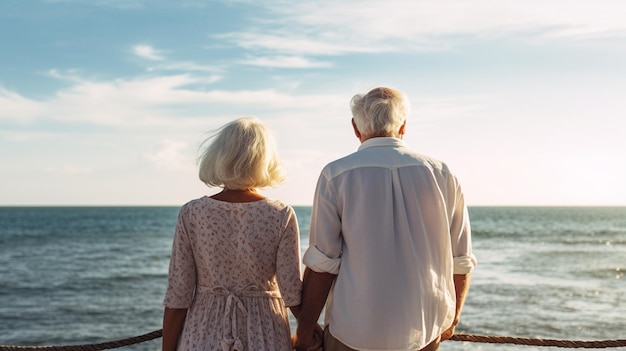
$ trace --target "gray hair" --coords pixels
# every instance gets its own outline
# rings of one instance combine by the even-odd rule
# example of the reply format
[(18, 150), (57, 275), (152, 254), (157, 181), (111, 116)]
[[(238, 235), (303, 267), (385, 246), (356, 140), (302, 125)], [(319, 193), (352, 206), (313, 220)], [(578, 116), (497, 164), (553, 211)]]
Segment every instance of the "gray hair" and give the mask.
[(351, 100), (350, 104), (354, 121), (360, 133), (365, 136), (370, 137), (397, 137), (399, 129), (406, 120), (408, 116), (410, 105), (408, 100), (404, 94), (398, 90), (386, 87), (379, 87), (371, 90), (365, 95), (359, 94), (355, 95)]
[(261, 121), (254, 117), (244, 117), (235, 120), (221, 127), (211, 136), (204, 141), (201, 146), (211, 143), (204, 150), (198, 160), (199, 166), (199, 179), (209, 186), (217, 186), (229, 189), (242, 189), (263, 188), (269, 186), (275, 186), (283, 182), (285, 178), (277, 154), (274, 140), (269, 130)]

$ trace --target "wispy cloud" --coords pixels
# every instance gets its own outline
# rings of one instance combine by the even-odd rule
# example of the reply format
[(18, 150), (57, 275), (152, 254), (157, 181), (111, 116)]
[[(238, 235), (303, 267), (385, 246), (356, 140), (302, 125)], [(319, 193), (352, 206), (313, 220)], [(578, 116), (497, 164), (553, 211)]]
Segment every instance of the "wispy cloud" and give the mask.
[(241, 64), (277, 68), (322, 68), (331, 67), (333, 63), (326, 61), (317, 61), (299, 56), (267, 56), (263, 57), (256, 57), (250, 58), (240, 61)]
[(158, 170), (174, 171), (187, 170), (192, 171), (195, 166), (192, 159), (188, 158), (190, 153), (182, 151), (187, 147), (187, 143), (167, 139), (162, 141), (159, 149), (154, 152), (144, 154), (144, 157), (157, 167)]
[(132, 50), (135, 55), (142, 58), (154, 61), (160, 61), (164, 59), (164, 58), (161, 53), (149, 45), (141, 44), (143, 45), (137, 45), (133, 46)]
[[(260, 111), (259, 106), (265, 111), (273, 110), (288, 114), (294, 111), (304, 111), (322, 114), (334, 106), (342, 106), (346, 104), (345, 97), (330, 94), (294, 95), (286, 91), (279, 91), (269, 88), (257, 90), (222, 90), (218, 89), (202, 90), (194, 89), (199, 84), (209, 84), (215, 81), (216, 77), (193, 76), (189, 74), (107, 80), (96, 80), (73, 76), (70, 87), (59, 90), (49, 98), (41, 100), (32, 99), (0, 87), (0, 119), (17, 122), (53, 121), (90, 124), (124, 129), (145, 127), (181, 129), (206, 124), (204, 117), (230, 115), (235, 111), (245, 110), (247, 105), (250, 111)], [(55, 76), (65, 80), (63, 74), (57, 71)]]
[(322, 30), (321, 29), (319, 38), (313, 33), (302, 32), (287, 28), (282, 29), (272, 29), (265, 32), (261, 32), (257, 30), (223, 33), (212, 35), (216, 39), (231, 42), (245, 49), (252, 50), (261, 50), (266, 52), (297, 55), (304, 54), (324, 56), (329, 56), (350, 53), (366, 53), (386, 51), (390, 51), (394, 48), (388, 45), (382, 45), (378, 47), (371, 47), (366, 45), (362, 42), (348, 42), (344, 37), (337, 37), (334, 33), (332, 36)]
[[(143, 44), (137, 44), (131, 48), (133, 55), (143, 59), (148, 60), (149, 64), (145, 67), (148, 72), (163, 71), (192, 72), (215, 73), (223, 72), (224, 67), (214, 65), (200, 64), (190, 61), (179, 61), (167, 58), (161, 50), (158, 50), (152, 46)], [(214, 75), (212, 78), (214, 82), (222, 78)]]
[(79, 82), (83, 79), (77, 69), (69, 69), (62, 71), (61, 71), (57, 69), (50, 69), (44, 74), (49, 77), (60, 80), (71, 82)]
[(277, 0), (253, 4), (262, 7), (273, 15), (260, 18), (243, 30), (221, 34), (215, 37), (234, 43), (243, 48), (283, 54), (336, 55), (350, 53), (439, 50), (460, 44), (458, 37), (481, 39), (492, 37), (545, 38), (575, 39), (601, 36), (612, 37), (626, 37), (626, 22), (622, 20), (626, 9), (626, 3), (617, 0), (577, 1), (556, 0), (547, 2), (539, 0), (513, 0), (509, 1), (487, 0), (466, 1), (446, 0), (403, 0), (379, 1), (375, 0), (296, 2), (286, 6), (284, 1)]
[[(622, 14), (626, 8), (626, 4), (620, 0), (580, 1), (555, 0), (548, 2), (537, 0), (511, 0), (507, 1), (489, 0), (460, 1), (454, 0), (421, 0), (416, 1), (400, 0), (382, 2), (374, 0), (340, 2), (326, 1), (311, 3), (299, 3), (299, 6), (276, 6), (273, 10), (284, 15), (288, 22), (295, 22), (305, 26), (325, 27), (332, 31), (341, 29), (353, 36), (358, 33), (378, 39), (397, 38), (411, 38), (417, 35), (482, 34), (500, 35), (504, 33), (521, 33), (543, 29), (548, 33), (553, 28), (578, 28), (578, 33), (587, 32), (604, 32), (610, 29), (626, 29)], [(329, 16), (340, 12), (343, 16)]]
[[(192, 72), (209, 72), (213, 73), (222, 71), (223, 68), (211, 65), (206, 65), (198, 64), (193, 62), (185, 61), (181, 61), (179, 62), (165, 62), (157, 65), (153, 65), (148, 68), (149, 71), (169, 71)], [(222, 78), (218, 76), (213, 76), (213, 82), (217, 81)]]

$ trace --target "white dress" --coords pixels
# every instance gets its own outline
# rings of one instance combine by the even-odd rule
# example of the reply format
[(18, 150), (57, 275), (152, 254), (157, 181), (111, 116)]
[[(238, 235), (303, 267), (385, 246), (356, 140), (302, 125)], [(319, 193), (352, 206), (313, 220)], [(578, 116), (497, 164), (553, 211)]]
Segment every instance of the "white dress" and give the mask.
[(178, 350), (249, 350), (270, 351), (291, 350), (289, 319), (286, 307), (300, 304), (301, 282), (299, 235), (297, 220), (294, 210), (280, 201), (268, 199), (244, 203), (230, 203), (204, 197), (189, 202), (181, 208), (176, 228), (171, 257), (168, 282), (164, 305), (169, 308), (189, 308), (179, 344)]

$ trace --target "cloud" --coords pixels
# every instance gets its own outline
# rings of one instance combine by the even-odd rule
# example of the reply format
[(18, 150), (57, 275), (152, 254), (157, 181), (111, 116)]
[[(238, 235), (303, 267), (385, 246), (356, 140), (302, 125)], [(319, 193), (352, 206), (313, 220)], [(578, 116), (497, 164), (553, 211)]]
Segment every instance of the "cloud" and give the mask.
[[(72, 76), (69, 87), (58, 90), (49, 98), (37, 100), (28, 98), (0, 86), (0, 119), (9, 121), (25, 123), (46, 122), (57, 122), (103, 126), (121, 130), (165, 128), (170, 131), (193, 129), (207, 125), (206, 118), (217, 118), (224, 121), (238, 111), (247, 111), (254, 114), (264, 112), (274, 118), (292, 119), (294, 113), (299, 116), (318, 115), (327, 115), (329, 110), (346, 105), (345, 97), (332, 94), (312, 94), (294, 95), (287, 91), (280, 91), (269, 88), (257, 90), (235, 90), (207, 89), (203, 84), (211, 84), (218, 79), (214, 76), (196, 76), (188, 74), (178, 74), (149, 77), (137, 77), (128, 79), (98, 80)], [(58, 79), (64, 79), (63, 73), (56, 72)], [(202, 85), (201, 89), (196, 87)]]
[(159, 51), (155, 50), (152, 46), (148, 45), (135, 45), (132, 49), (134, 54), (139, 57), (153, 61), (159, 61), (164, 60), (164, 58)]
[(187, 143), (173, 140), (163, 140), (161, 143), (161, 147), (156, 151), (152, 153), (147, 153), (143, 156), (147, 159), (160, 170), (173, 171), (192, 171), (194, 167), (193, 161), (188, 158), (186, 153), (181, 152), (187, 148)]
[(265, 32), (260, 32), (256, 30), (250, 31), (242, 31), (216, 34), (212, 36), (216, 39), (230, 42), (247, 50), (259, 50), (267, 52), (273, 52), (285, 54), (302, 55), (304, 54), (326, 56), (333, 55), (339, 55), (349, 53), (367, 53), (385, 51), (390, 51), (394, 48), (388, 45), (381, 45), (377, 47), (373, 47), (356, 43), (348, 43), (344, 38), (326, 35), (323, 37), (316, 37), (315, 35), (286, 28), (280, 28), (268, 30)]
[(60, 80), (71, 82), (80, 82), (82, 79), (77, 69), (69, 69), (65, 70), (62, 72), (57, 69), (49, 69), (45, 74), (50, 77), (53, 78)]
[[(203, 65), (192, 62), (184, 61), (179, 62), (173, 62), (165, 63), (149, 67), (148, 70), (151, 71), (156, 71), (160, 70), (165, 71), (171, 71), (194, 72), (220, 72), (223, 68), (210, 65)], [(213, 76), (211, 83), (216, 81), (221, 80), (221, 76)]]
[(196, 84), (209, 84), (217, 80), (215, 77), (193, 76), (186, 74), (149, 77), (142, 77), (127, 79), (118, 79), (109, 81), (83, 80), (68, 88), (58, 91), (53, 99), (38, 103), (46, 106), (46, 114), (40, 114), (39, 118), (53, 119), (61, 121), (71, 121), (88, 122), (101, 125), (125, 128), (132, 127), (176, 127), (184, 124), (189, 121), (175, 111), (179, 108), (194, 105), (206, 105), (210, 100), (205, 92), (193, 90), (188, 86)]
[[(491, 0), (459, 1), (455, 0), (419, 1), (398, 0), (382, 2), (374, 0), (363, 1), (341, 2), (326, 1), (311, 3), (299, 3), (299, 6), (277, 7), (273, 10), (281, 13), (291, 22), (296, 22), (306, 26), (324, 27), (334, 31), (340, 28), (351, 35), (358, 33), (380, 39), (391, 38), (410, 38), (416, 35), (436, 35), (484, 33), (519, 32), (534, 31), (538, 29), (549, 32), (551, 28), (578, 28), (580, 32), (603, 32), (609, 29), (626, 29), (622, 14), (626, 8), (626, 4), (618, 0), (580, 1), (555, 0), (548, 2), (537, 0), (511, 0), (507, 1)], [(343, 16), (329, 16), (333, 13), (341, 13)]]
[(32, 121), (45, 112), (45, 107), (42, 103), (28, 99), (17, 93), (9, 90), (0, 86), (0, 120), (10, 120), (15, 122), (24, 123)]
[[(303, 140), (303, 136), (289, 131), (308, 130), (312, 133), (328, 134), (349, 114), (348, 100), (353, 91), (305, 94), (270, 88), (251, 90), (245, 89), (237, 90), (196, 88), (200, 85), (213, 83), (217, 78), (213, 76), (196, 76), (189, 74), (178, 74), (147, 77), (137, 77), (128, 79), (94, 80), (72, 75), (71, 85), (58, 91), (49, 98), (41, 100), (30, 99), (0, 87), (0, 102), (3, 107), (0, 118), (15, 122), (48, 125), (58, 123), (59, 127), (47, 132), (64, 131), (64, 125), (77, 126), (106, 127), (98, 130), (105, 133), (115, 132), (131, 133), (135, 131), (159, 133), (195, 133), (216, 127), (235, 117), (243, 115), (255, 115), (267, 121), (273, 128), (285, 131), (281, 138), (285, 143), (297, 143)], [(460, 96), (434, 97), (420, 96), (411, 99), (414, 112), (422, 123), (429, 123), (465, 115), (473, 116), (495, 98), (491, 96)], [(39, 136), (12, 133), (12, 140), (25, 140)], [(64, 79), (63, 75), (57, 72), (58, 79)]]
[(333, 63), (321, 61), (315, 61), (299, 56), (274, 56), (272, 57), (256, 57), (247, 59), (240, 62), (240, 63), (248, 65), (278, 68), (322, 68), (331, 67)]
[[(150, 72), (161, 71), (176, 71), (188, 73), (192, 72), (215, 73), (223, 71), (223, 67), (212, 65), (200, 64), (189, 61), (176, 61), (167, 59), (162, 53), (162, 52), (149, 45), (142, 44), (138, 44), (130, 48), (135, 56), (148, 60), (151, 63), (147, 66), (146, 70)], [(222, 78), (218, 76), (213, 76), (211, 82), (219, 81)]]
[(584, 39), (590, 37), (626, 37), (626, 23), (622, 15), (626, 10), (626, 3), (617, 0), (581, 1), (554, 0), (547, 2), (540, 0), (512, 0), (508, 1), (490, 0), (463, 1), (451, 0), (397, 0), (383, 1), (373, 0), (297, 2), (286, 5), (284, 1), (278, 0), (250, 4), (262, 7), (270, 14), (259, 18), (242, 30), (219, 34), (215, 37), (231, 42), (243, 48), (258, 50), (265, 53), (324, 55), (339, 55), (349, 53), (442, 50), (467, 42), (467, 38), (480, 39), (495, 37), (514, 37), (531, 39)]

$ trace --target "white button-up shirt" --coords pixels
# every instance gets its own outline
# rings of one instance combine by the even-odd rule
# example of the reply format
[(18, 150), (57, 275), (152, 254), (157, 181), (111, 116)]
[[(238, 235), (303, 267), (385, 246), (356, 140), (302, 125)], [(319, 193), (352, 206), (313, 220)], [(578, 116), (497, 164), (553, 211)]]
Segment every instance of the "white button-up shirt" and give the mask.
[(314, 271), (338, 274), (326, 304), (325, 320), (334, 336), (349, 347), (360, 350), (416, 350), (425, 346), (452, 325), (455, 314), (455, 294), (453, 274), (468, 274), (476, 264), (471, 245), (471, 233), (468, 213), (458, 181), (445, 164), (417, 153), (407, 147), (402, 140), (394, 138), (371, 138), (362, 143), (357, 152), (329, 164), (323, 169), (318, 181), (312, 212), (310, 234), (310, 245), (304, 256), (304, 263)]

